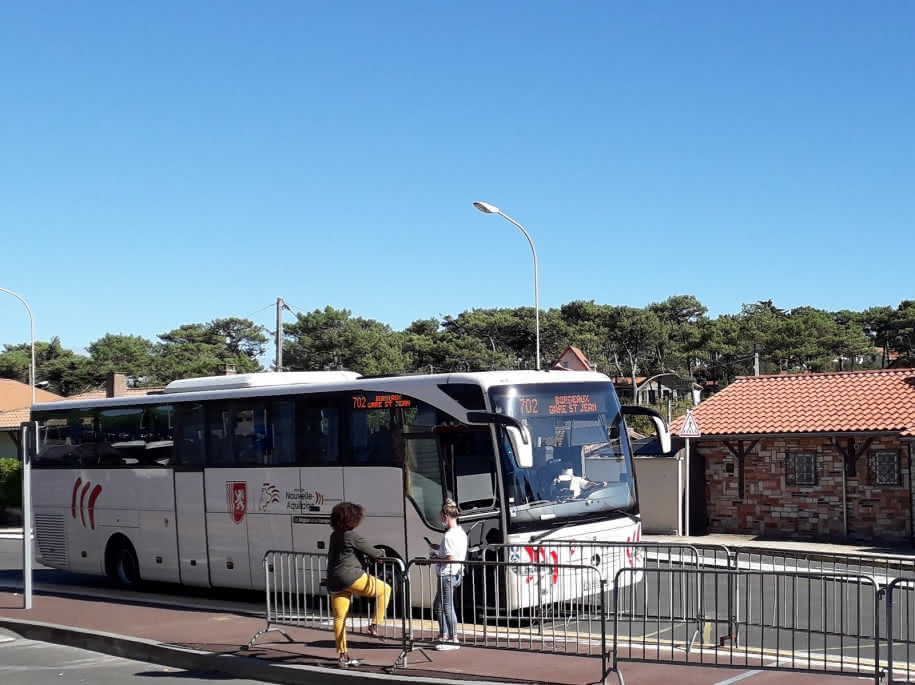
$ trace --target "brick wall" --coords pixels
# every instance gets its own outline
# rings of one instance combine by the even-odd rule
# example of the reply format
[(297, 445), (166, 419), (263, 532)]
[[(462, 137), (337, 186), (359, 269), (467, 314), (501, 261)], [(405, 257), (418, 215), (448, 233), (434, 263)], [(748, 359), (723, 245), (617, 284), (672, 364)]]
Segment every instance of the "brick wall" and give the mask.
[[(753, 451), (745, 457), (745, 490), (743, 500), (738, 497), (738, 461), (721, 441), (701, 439), (695, 447), (705, 458), (706, 500), (709, 533), (726, 533), (827, 540), (843, 538), (843, 478), (844, 458), (831, 443), (831, 438), (788, 438), (761, 438)], [(847, 478), (847, 511), (849, 539), (860, 541), (911, 542), (911, 511), (915, 503), (910, 486), (910, 457), (908, 445), (895, 438), (877, 438), (856, 462), (856, 476)], [(902, 484), (897, 486), (873, 485), (867, 458), (877, 449), (898, 450)], [(800, 452), (816, 454), (817, 485), (792, 485), (785, 471), (789, 464), (786, 457)]]

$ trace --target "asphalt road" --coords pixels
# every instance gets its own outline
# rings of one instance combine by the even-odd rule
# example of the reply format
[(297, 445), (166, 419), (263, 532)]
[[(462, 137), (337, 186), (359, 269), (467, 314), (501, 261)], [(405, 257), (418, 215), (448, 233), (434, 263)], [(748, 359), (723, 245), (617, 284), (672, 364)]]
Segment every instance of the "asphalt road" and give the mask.
[(0, 682), (11, 685), (118, 685), (126, 683), (137, 685), (144, 683), (159, 685), (189, 685), (231, 680), (234, 685), (259, 685), (260, 681), (243, 680), (212, 672), (184, 671), (97, 653), (76, 648), (25, 639), (0, 628)]

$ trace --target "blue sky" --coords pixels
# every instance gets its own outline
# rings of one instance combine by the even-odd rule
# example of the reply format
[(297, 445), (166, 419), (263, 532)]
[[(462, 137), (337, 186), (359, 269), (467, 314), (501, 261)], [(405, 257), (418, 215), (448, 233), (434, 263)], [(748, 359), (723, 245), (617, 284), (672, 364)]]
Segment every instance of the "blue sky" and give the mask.
[[(543, 308), (577, 299), (640, 306), (680, 293), (694, 293), (714, 315), (738, 311), (742, 303), (771, 298), (781, 307), (863, 308), (913, 297), (911, 260), (915, 214), (915, 2), (552, 2), (118, 2), (5, 3), (0, 18), (0, 285), (24, 295), (35, 312), (39, 340), (56, 335), (77, 351), (107, 332), (155, 336), (185, 323), (252, 314), (281, 297), (304, 311), (331, 305), (402, 329), (414, 319), (443, 316), (476, 307), (513, 307), (533, 304), (530, 251), (521, 233), (503, 219), (474, 211), (472, 200), (491, 201), (526, 226), (539, 251)], [(0, 344), (22, 342), (29, 330), (20, 304), (0, 295)], [(252, 318), (272, 327), (269, 308)]]

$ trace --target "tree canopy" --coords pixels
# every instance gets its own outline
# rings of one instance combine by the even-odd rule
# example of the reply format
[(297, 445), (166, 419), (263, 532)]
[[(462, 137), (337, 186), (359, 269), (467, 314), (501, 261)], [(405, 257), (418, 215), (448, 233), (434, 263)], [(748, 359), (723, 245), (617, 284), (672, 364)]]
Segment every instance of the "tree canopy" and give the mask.
[[(832, 312), (809, 307), (781, 309), (769, 299), (743, 305), (738, 313), (708, 317), (708, 310), (694, 295), (675, 295), (642, 308), (576, 301), (540, 312), (541, 366), (549, 366), (569, 344), (578, 347), (600, 371), (616, 376), (648, 376), (673, 370), (685, 378), (725, 385), (738, 375), (752, 374), (756, 354), (763, 373), (879, 368), (888, 364), (915, 365), (915, 300), (904, 300), (895, 307), (878, 305), (859, 312), (844, 310)], [(365, 375), (519, 368), (535, 368), (535, 313), (531, 307), (472, 309), (441, 319), (417, 319), (402, 331), (393, 330), (388, 324), (329, 307), (295, 315), (297, 320), (284, 326), (284, 370), (350, 369)], [(63, 348), (58, 337), (36, 343), (37, 380), (53, 392), (69, 396), (100, 385), (109, 372), (127, 373), (138, 386), (160, 386), (174, 379), (221, 373), (228, 364), (238, 372), (260, 371), (271, 331), (247, 319), (231, 317), (181, 325), (150, 340), (137, 335), (107, 333), (89, 345), (84, 355)], [(28, 381), (29, 351), (28, 343), (5, 344), (0, 352), (0, 377)]]

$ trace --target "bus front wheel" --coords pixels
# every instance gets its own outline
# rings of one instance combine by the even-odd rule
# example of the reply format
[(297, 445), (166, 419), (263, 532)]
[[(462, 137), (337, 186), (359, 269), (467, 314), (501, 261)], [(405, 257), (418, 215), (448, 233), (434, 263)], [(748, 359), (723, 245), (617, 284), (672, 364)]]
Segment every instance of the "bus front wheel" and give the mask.
[(141, 581), (137, 556), (131, 543), (125, 537), (115, 537), (109, 544), (106, 556), (106, 568), (107, 574), (112, 580), (125, 589), (134, 589), (138, 587)]

